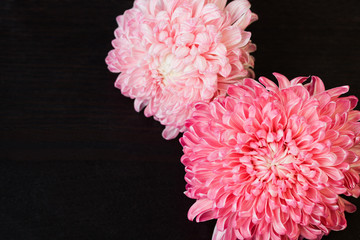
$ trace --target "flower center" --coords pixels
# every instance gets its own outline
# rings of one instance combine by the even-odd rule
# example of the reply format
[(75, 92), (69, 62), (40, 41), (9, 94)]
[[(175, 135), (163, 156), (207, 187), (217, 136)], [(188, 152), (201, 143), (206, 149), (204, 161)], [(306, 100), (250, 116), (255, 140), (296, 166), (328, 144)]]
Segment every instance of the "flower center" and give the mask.
[(267, 182), (279, 180), (286, 180), (293, 177), (294, 165), (298, 163), (297, 157), (290, 153), (289, 152), (288, 147), (284, 145), (282, 141), (279, 142), (275, 142), (269, 143), (261, 149), (256, 149), (259, 154), (252, 156), (252, 162), (254, 169), (254, 173), (259, 180)]
[(175, 83), (177, 80), (181, 75), (181, 73), (178, 68), (177, 68), (179, 64), (177, 59), (176, 58), (173, 54), (169, 54), (164, 57), (160, 63), (158, 68), (158, 72), (160, 76), (162, 85), (166, 86), (172, 83)]

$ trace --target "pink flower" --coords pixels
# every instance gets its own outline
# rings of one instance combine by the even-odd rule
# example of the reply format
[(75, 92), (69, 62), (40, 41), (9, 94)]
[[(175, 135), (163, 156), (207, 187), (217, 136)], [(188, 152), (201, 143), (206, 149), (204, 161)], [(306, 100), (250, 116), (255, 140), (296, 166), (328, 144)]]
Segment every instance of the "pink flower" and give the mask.
[(122, 94), (135, 100), (134, 105), (136, 111), (140, 111), (145, 107), (144, 113), (147, 117), (152, 116), (166, 126), (162, 136), (167, 139), (172, 139), (185, 130), (185, 120), (191, 116), (193, 104), (198, 101), (210, 102), (215, 96), (225, 94), (228, 85), (238, 81), (245, 77), (253, 76), (252, 68), (255, 60), (248, 54), (255, 50), (255, 45), (250, 42), (250, 33), (243, 30), (257, 17), (249, 9), (251, 4), (246, 0), (236, 0), (225, 6), (227, 0), (135, 0), (134, 7), (117, 18), (118, 27), (115, 32), (116, 39), (111, 43), (115, 49), (110, 51), (106, 59), (109, 70), (117, 73), (121, 72), (114, 85), (121, 90)]
[(356, 210), (354, 206), (339, 195), (341, 194), (358, 197), (360, 193), (359, 180), (360, 163), (359, 159), (360, 151), (360, 112), (353, 110), (358, 100), (355, 96), (338, 97), (348, 91), (348, 86), (343, 86), (325, 91), (322, 80), (313, 76), (309, 84), (301, 84), (308, 79), (301, 76), (290, 81), (280, 74), (275, 74), (280, 87), (267, 78), (260, 78), (261, 84), (251, 79), (246, 79), (238, 84), (229, 87), (227, 97), (219, 97), (210, 103), (200, 103), (195, 106), (196, 110), (186, 125), (188, 129), (180, 140), (184, 153), (181, 160), (186, 168), (187, 196), (196, 200), (195, 204), (189, 209), (188, 216), (190, 220), (205, 221), (211, 219), (217, 219), (213, 240), (228, 240), (239, 239), (252, 240), (319, 239), (331, 230), (343, 230), (346, 226), (345, 212), (352, 212)]

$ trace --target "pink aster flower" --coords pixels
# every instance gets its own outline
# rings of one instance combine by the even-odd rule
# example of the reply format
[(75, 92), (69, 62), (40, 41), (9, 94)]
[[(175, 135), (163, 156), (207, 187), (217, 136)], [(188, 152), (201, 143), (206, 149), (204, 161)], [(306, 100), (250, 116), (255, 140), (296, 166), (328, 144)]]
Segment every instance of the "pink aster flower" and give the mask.
[(211, 219), (218, 219), (212, 240), (232, 240), (237, 239), (252, 240), (319, 239), (333, 230), (343, 230), (346, 226), (345, 212), (354, 212), (356, 207), (340, 196), (342, 194), (356, 197), (360, 196), (359, 178), (360, 164), (359, 160), (360, 150), (360, 111), (353, 110), (357, 103), (357, 98), (353, 96), (338, 97), (348, 91), (347, 85), (325, 91), (323, 83), (318, 77), (312, 77), (310, 83), (303, 85), (307, 77), (299, 77), (290, 81), (280, 74), (275, 74), (280, 87), (267, 78), (260, 78), (261, 84), (251, 79), (246, 79), (238, 84), (229, 87), (227, 97), (219, 97), (210, 103), (200, 103), (195, 106), (196, 110), (186, 124), (188, 129), (180, 140), (183, 147), (184, 154), (181, 160), (186, 168), (187, 196), (196, 200), (195, 204), (189, 209), (188, 216), (190, 220), (205, 221)]
[(118, 27), (115, 32), (116, 37), (112, 44), (114, 49), (109, 52), (106, 62), (110, 71), (120, 73), (114, 85), (121, 90), (122, 94), (136, 100), (134, 104), (135, 110), (139, 111), (145, 107), (144, 113), (147, 117), (152, 116), (166, 126), (162, 136), (167, 139), (173, 138), (185, 130), (185, 120), (191, 116), (193, 104), (198, 101), (210, 102), (215, 96), (225, 94), (228, 85), (247, 77), (253, 76), (252, 68), (254, 64), (253, 58), (248, 54), (255, 50), (255, 45), (250, 42), (250, 33), (243, 30), (257, 17), (249, 9), (251, 4), (246, 0), (235, 0), (226, 6), (226, 0), (135, 0), (133, 8), (117, 18)]

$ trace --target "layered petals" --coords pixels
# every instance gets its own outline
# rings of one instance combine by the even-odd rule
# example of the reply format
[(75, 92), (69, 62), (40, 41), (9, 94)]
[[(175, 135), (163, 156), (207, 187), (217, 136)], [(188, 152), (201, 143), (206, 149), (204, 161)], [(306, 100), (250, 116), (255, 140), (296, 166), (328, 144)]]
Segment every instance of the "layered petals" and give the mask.
[(196, 200), (189, 212), (189, 217), (198, 221), (217, 219), (213, 240), (233, 240), (237, 239), (250, 240), (319, 239), (333, 230), (343, 230), (346, 226), (345, 212), (354, 212), (356, 207), (339, 195), (359, 197), (359, 174), (360, 170), (359, 151), (360, 130), (359, 126), (360, 114), (354, 109), (357, 103), (357, 97), (339, 97), (349, 88), (343, 87), (327, 90), (319, 77), (312, 77), (310, 83), (303, 84), (308, 78), (300, 77), (289, 81), (284, 75), (276, 74), (279, 86), (269, 79), (260, 77), (261, 84), (252, 79), (247, 79), (228, 88), (227, 96), (220, 96), (210, 103), (198, 103), (192, 116), (186, 123), (188, 129), (180, 140), (184, 154), (181, 159), (186, 171), (185, 179), (187, 183), (185, 195)]
[(245, 31), (246, 27), (258, 17), (250, 11), (250, 3), (246, 0), (235, 0), (226, 6), (226, 1), (222, 0), (135, 0), (133, 8), (117, 18), (118, 27), (115, 31), (115, 38), (112, 42), (114, 49), (110, 51), (106, 59), (109, 70), (120, 74), (115, 84), (125, 96), (136, 99), (134, 105), (136, 111), (140, 111), (145, 107), (144, 114), (148, 117), (152, 116), (166, 127), (162, 136), (167, 139), (172, 139), (185, 130), (185, 121), (191, 116), (194, 104), (199, 101), (209, 102), (216, 96), (225, 95), (228, 86), (245, 78), (253, 76), (254, 58), (249, 54), (255, 50), (255, 45), (250, 42), (251, 33)]

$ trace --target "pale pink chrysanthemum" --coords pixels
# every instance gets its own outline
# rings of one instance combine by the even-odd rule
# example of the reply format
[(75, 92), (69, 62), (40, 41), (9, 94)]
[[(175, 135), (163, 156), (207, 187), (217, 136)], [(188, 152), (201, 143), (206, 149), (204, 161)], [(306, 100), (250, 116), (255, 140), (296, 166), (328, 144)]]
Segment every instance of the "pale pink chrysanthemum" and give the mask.
[(237, 239), (252, 240), (319, 239), (333, 230), (343, 230), (346, 226), (345, 212), (353, 212), (357, 208), (339, 195), (341, 194), (358, 197), (360, 193), (359, 180), (360, 164), (359, 160), (360, 150), (360, 111), (353, 110), (357, 103), (357, 97), (338, 97), (348, 91), (347, 85), (325, 91), (323, 83), (318, 77), (312, 77), (310, 83), (303, 85), (307, 77), (299, 77), (290, 81), (280, 74), (275, 74), (279, 83), (279, 87), (269, 79), (260, 78), (261, 84), (251, 79), (246, 79), (238, 84), (229, 87), (227, 97), (219, 97), (210, 103), (200, 103), (195, 106), (196, 110), (186, 125), (188, 129), (180, 140), (184, 151), (181, 161), (186, 166), (187, 196), (197, 200), (187, 213), (190, 220), (205, 221), (211, 219), (218, 219), (212, 240), (232, 240)]
[(258, 17), (250, 11), (250, 3), (246, 0), (234, 0), (226, 6), (226, 0), (135, 0), (133, 8), (117, 18), (118, 27), (115, 32), (115, 38), (112, 43), (114, 49), (110, 51), (106, 59), (109, 70), (117, 73), (121, 72), (114, 85), (121, 90), (122, 94), (136, 100), (134, 104), (135, 110), (139, 111), (145, 107), (144, 113), (147, 117), (152, 116), (166, 126), (162, 136), (167, 139), (175, 138), (179, 133), (184, 131), (185, 120), (191, 116), (193, 104), (199, 100), (208, 102), (217, 95), (225, 94), (228, 85), (247, 77), (253, 77), (252, 68), (254, 64), (253, 57), (248, 54), (255, 50), (255, 45), (250, 42), (250, 33), (243, 30)]

